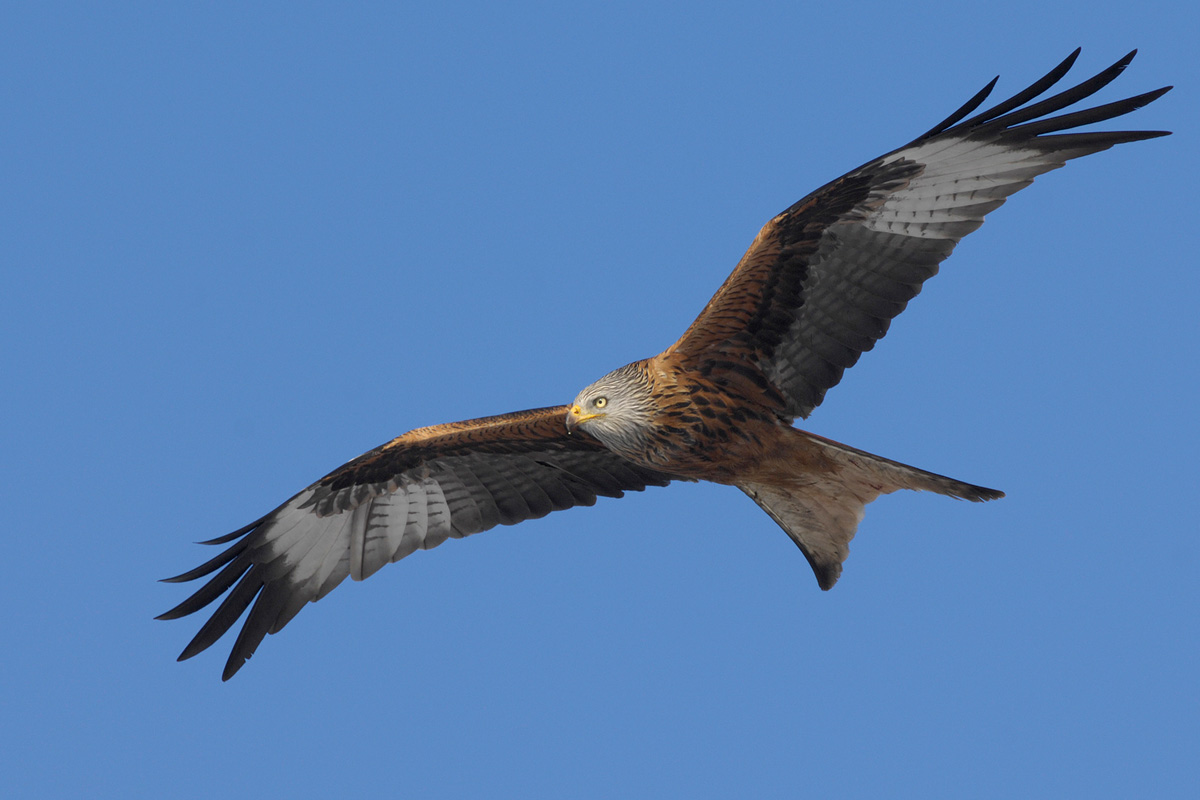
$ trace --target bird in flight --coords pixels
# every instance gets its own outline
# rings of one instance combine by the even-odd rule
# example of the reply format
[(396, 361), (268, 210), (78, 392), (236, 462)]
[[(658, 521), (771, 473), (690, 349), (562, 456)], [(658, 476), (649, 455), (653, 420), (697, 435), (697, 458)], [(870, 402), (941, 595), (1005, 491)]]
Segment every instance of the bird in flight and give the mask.
[(863, 352), (870, 350), (962, 238), (983, 224), (984, 216), (1043, 173), (1114, 145), (1167, 135), (1164, 131), (1078, 131), (1074, 129), (1124, 115), (1158, 98), (1172, 87), (1055, 116), (1113, 81), (1137, 51), (1074, 87), (1032, 103), (1065, 75), (1079, 55), (1078, 49), (1045, 76), (1011, 98), (970, 117), (997, 84), (995, 79), (954, 113), (911, 143), (860, 166), (811, 193), (766, 223), (726, 281), (679, 340), (658, 355), (623, 366), (582, 389), (573, 403), (412, 430), (346, 463), (251, 524), (204, 544), (230, 546), (217, 556), (167, 582), (183, 582), (211, 576), (195, 593), (158, 619), (180, 619), (224, 598), (178, 658), (188, 659), (215, 643), (250, 608), (222, 673), (225, 681), (238, 671), (268, 633), (278, 633), (306, 604), (323, 598), (347, 577), (360, 580), (413, 552), (472, 534), (674, 481), (709, 481), (738, 487), (780, 526), (807, 557), (822, 590), (836, 584), (866, 503), (899, 489), (922, 490), (976, 502), (1000, 498), (1003, 493), (902, 464), (792, 427), (795, 417), (806, 418)]

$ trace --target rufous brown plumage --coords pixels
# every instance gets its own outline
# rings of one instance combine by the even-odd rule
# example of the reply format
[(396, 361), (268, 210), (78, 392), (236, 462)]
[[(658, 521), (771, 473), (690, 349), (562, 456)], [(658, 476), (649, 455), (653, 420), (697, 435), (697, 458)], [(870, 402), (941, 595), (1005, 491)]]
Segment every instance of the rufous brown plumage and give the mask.
[(902, 464), (791, 427), (795, 417), (807, 417), (864, 351), (870, 350), (960, 240), (1012, 194), (1066, 161), (1120, 144), (1165, 135), (1159, 131), (1079, 132), (1076, 128), (1123, 115), (1161, 96), (1170, 87), (1054, 117), (1115, 79), (1134, 53), (1077, 86), (1032, 103), (1068, 72), (1078, 50), (1040, 80), (1001, 104), (967, 118), (984, 102), (995, 80), (939, 125), (911, 142), (830, 182), (766, 223), (736, 268), (681, 338), (663, 353), (616, 370), (583, 389), (572, 404), (417, 429), (349, 461), (255, 522), (208, 543), (230, 545), (214, 559), (169, 581), (211, 578), (162, 620), (191, 614), (224, 597), (179, 658), (189, 658), (213, 644), (250, 608), (225, 667), (226, 680), (242, 666), (268, 633), (279, 632), (305, 604), (322, 598), (346, 578), (365, 579), (385, 564), (458, 537), (677, 480), (704, 480), (739, 487), (776, 521), (804, 552), (823, 590), (835, 584), (866, 503), (898, 489), (924, 490), (978, 502), (1003, 494)]

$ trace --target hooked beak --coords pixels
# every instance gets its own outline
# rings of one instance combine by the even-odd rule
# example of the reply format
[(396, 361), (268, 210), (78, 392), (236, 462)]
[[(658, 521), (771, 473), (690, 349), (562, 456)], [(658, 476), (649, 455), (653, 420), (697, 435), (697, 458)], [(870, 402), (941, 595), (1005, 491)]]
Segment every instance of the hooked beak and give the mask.
[(565, 424), (569, 433), (573, 432), (580, 424), (586, 421), (603, 416), (603, 414), (584, 414), (583, 409), (577, 404), (573, 404), (569, 410), (566, 417)]

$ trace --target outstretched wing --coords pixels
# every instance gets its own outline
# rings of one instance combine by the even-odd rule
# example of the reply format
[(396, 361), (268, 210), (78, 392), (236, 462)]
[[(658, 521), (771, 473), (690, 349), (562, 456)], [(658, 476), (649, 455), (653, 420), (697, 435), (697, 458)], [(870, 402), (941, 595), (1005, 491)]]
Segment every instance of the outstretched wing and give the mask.
[(988, 96), (996, 79), (942, 123), (909, 144), (867, 164), (822, 187), (766, 223), (734, 271), (692, 325), (662, 357), (680, 359), (712, 378), (753, 370), (766, 380), (764, 402), (788, 416), (807, 416), (863, 353), (871, 348), (963, 237), (980, 226), (987, 214), (1042, 173), (1063, 166), (1066, 161), (1123, 143), (1167, 135), (1160, 131), (1060, 132), (1123, 115), (1156, 99), (1171, 87), (1072, 113), (1047, 117), (1089, 96), (1114, 79), (1132, 59), (1136, 50), (1088, 81), (1031, 105), (1025, 105), (1063, 77), (1080, 53), (1078, 49), (1050, 73), (1009, 100), (964, 121)]
[(279, 632), (306, 603), (321, 599), (348, 576), (361, 581), (389, 562), (446, 540), (545, 516), (550, 512), (595, 503), (598, 496), (621, 497), (625, 491), (665, 485), (674, 477), (646, 469), (612, 454), (590, 435), (579, 431), (569, 435), (565, 426), (567, 407), (559, 406), (419, 429), (408, 433), (343, 465), (252, 524), (205, 544), (233, 544), (209, 562), (167, 581), (182, 583), (215, 573), (196, 593), (158, 619), (176, 619), (204, 608), (233, 587), (180, 656), (181, 661), (206, 649), (230, 629), (253, 601), (253, 606), (234, 644), (222, 677), (227, 681), (249, 658), (267, 633)]

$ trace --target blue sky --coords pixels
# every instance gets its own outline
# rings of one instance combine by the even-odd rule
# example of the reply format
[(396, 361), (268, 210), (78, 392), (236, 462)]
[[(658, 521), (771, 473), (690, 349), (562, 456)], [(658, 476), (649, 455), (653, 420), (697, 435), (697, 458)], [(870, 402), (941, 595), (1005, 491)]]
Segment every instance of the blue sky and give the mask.
[[(1190, 3), (853, 4), (741, 3), (725, 5), (442, 4), (438, 11), (313, 4), (12, 4), (0, 13), (0, 261), (0, 407), (7, 525), (0, 694), (5, 722), (0, 792), (8, 796), (342, 796), (382, 790), (422, 797), (1190, 796), (1200, 778), (1197, 493), (1197, 145), (1200, 12)], [(156, 582), (212, 555), (194, 543), (242, 526), (343, 461), (415, 426), (564, 402), (599, 374), (668, 346), (703, 306), (766, 219), (822, 183), (926, 130), (1000, 72), (999, 98), (1022, 88), (1081, 44), (1080, 78), (1139, 46), (1141, 55), (1100, 101), (1179, 84), (1127, 124), (1177, 134), (1096, 155), (1038, 179), (965, 241), (877, 348), (849, 373), (804, 427), (882, 455), (1009, 492), (983, 507), (927, 495), (888, 496), (869, 507), (839, 586), (823, 594), (797, 548), (742, 494), (723, 486), (674, 486), (445, 544), (309, 606), (228, 684), (218, 680), (230, 640), (182, 665), (173, 661), (200, 621), (153, 622), (187, 590)]]

